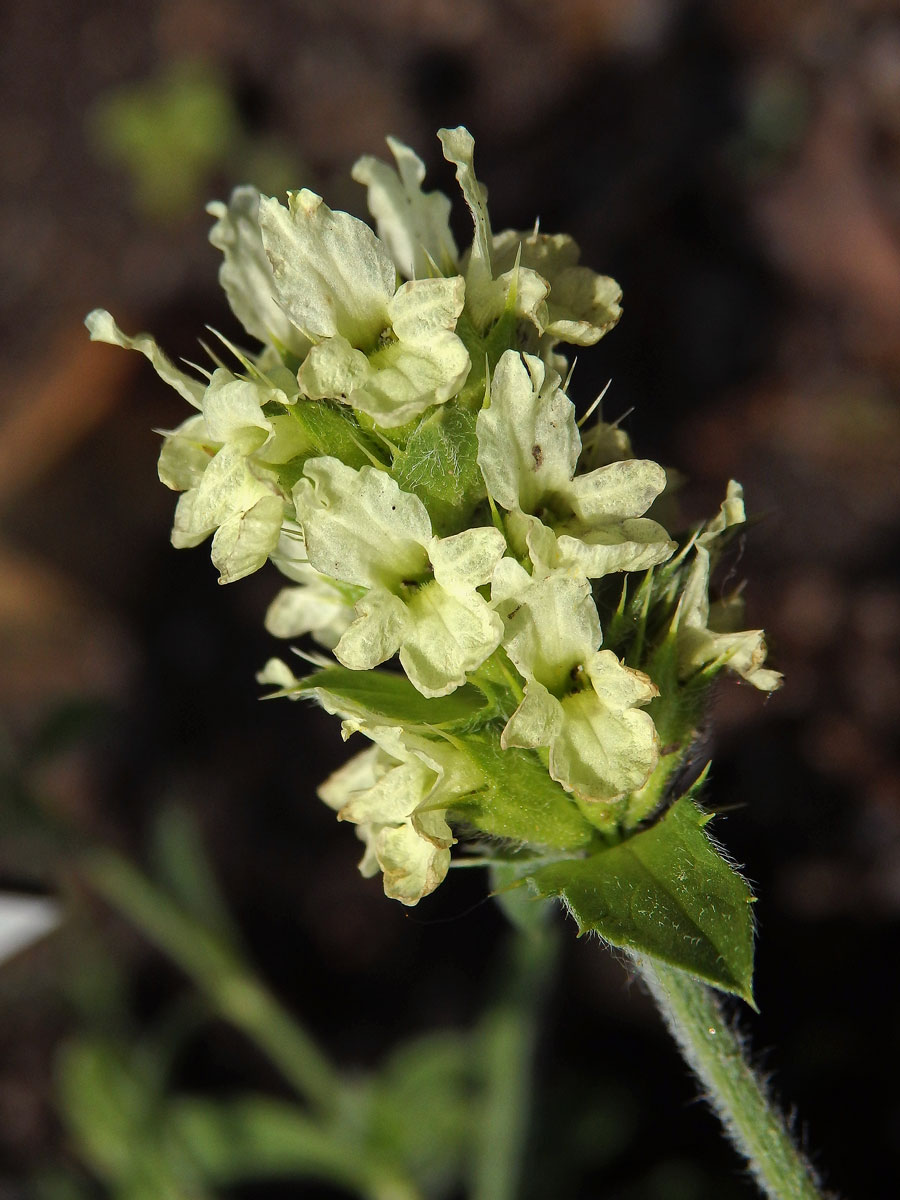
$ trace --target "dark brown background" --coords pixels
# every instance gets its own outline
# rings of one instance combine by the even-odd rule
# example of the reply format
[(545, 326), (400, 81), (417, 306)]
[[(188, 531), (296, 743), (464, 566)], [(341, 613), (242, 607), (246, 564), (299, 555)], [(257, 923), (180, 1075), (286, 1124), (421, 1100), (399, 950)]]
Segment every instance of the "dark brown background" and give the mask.
[[(259, 166), (259, 147), (334, 205), (362, 213), (362, 190), (348, 181), (350, 164), (391, 132), (419, 148), (435, 185), (454, 190), (433, 131), (463, 122), (476, 134), (479, 173), (489, 186), (494, 224), (573, 232), (588, 264), (617, 276), (626, 293), (623, 323), (597, 350), (581, 353), (573, 393), (587, 403), (611, 376), (607, 416), (624, 413), (638, 450), (688, 474), (691, 514), (711, 512), (733, 475), (758, 516), (741, 562), (753, 625), (764, 625), (787, 687), (771, 700), (733, 683), (716, 693), (712, 802), (734, 808), (715, 828), (759, 888), (758, 1017), (746, 1021), (780, 1091), (797, 1110), (834, 1188), (856, 1198), (896, 1195), (900, 773), (895, 737), (900, 711), (900, 483), (900, 19), (893, 3), (786, 2), (387, 0), (383, 4), (188, 0), (4, 0), (0, 36), (0, 699), (10, 797), (25, 779), (50, 814), (141, 856), (156, 807), (174, 797), (196, 813), (239, 923), (267, 977), (348, 1066), (373, 1062), (404, 1032), (470, 1022), (503, 932), (477, 872), (460, 873), (410, 913), (355, 872), (356, 841), (314, 797), (315, 782), (344, 756), (336, 722), (289, 704), (258, 705), (253, 673), (276, 647), (261, 629), (262, 612), (280, 583), (272, 571), (219, 590), (205, 550), (178, 554), (166, 544), (173, 499), (155, 480), (156, 428), (172, 426), (184, 410), (138, 356), (88, 345), (80, 320), (93, 305), (109, 306), (126, 329), (151, 328), (170, 352), (191, 357), (207, 323), (231, 331), (201, 206)], [(532, 1195), (667, 1200), (751, 1196), (644, 999), (599, 945), (571, 941), (543, 1045), (534, 1164), (567, 1145), (571, 1176), (531, 1171)], [(155, 80), (182, 59), (208, 64), (236, 108), (235, 139), (196, 181), (196, 202), (162, 220), (137, 206), (129, 172), (97, 151), (96, 106), (120, 86)], [(78, 1021), (59, 981), (79, 947), (65, 931), (0, 975), (0, 1198), (24, 1197), (31, 1169), (66, 1154), (50, 1098), (53, 1046)], [(215, 1027), (182, 1066), (181, 1082), (196, 1087), (280, 1086), (236, 1035)], [(107, 923), (108, 938), (132, 975), (137, 1016), (152, 1014), (181, 980), (120, 924)], [(12, 824), (0, 861), (8, 887), (72, 886), (56, 853)], [(81, 732), (44, 757), (30, 751), (41, 730), (73, 723)], [(578, 1091), (580, 1120), (560, 1127), (556, 1099), (566, 1086)], [(270, 1187), (246, 1195), (299, 1195)]]

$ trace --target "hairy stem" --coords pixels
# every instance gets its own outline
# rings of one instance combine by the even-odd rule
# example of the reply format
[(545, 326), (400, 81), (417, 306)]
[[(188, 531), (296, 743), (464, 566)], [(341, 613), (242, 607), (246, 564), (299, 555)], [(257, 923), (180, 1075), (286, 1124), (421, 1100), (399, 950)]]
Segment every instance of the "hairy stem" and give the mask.
[(652, 994), (685, 1059), (704, 1087), (705, 1097), (719, 1117), (732, 1144), (747, 1159), (748, 1166), (762, 1193), (771, 1200), (824, 1200), (814, 1173), (792, 1140), (781, 1113), (774, 1107), (762, 1084), (748, 1063), (740, 1040), (726, 1020), (713, 990), (682, 972), (646, 956), (633, 955), (636, 967)]

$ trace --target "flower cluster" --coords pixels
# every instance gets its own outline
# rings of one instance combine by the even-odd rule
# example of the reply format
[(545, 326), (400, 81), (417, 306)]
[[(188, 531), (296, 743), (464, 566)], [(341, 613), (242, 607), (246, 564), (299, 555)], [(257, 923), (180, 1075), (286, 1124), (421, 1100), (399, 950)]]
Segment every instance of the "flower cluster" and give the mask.
[[(334, 655), (322, 673), (300, 681), (277, 659), (260, 676), (292, 696), (311, 694), (373, 744), (323, 784), (320, 795), (365, 841), (363, 873), (383, 872), (386, 894), (412, 905), (444, 879), (456, 833), (470, 831), (530, 848), (570, 848), (588, 837), (616, 836), (648, 817), (689, 743), (705, 691), (723, 665), (764, 691), (777, 687), (760, 631), (740, 631), (734, 598), (709, 603), (710, 576), (718, 556), (745, 516), (739, 486), (733, 483), (717, 517), (676, 539), (649, 513), (667, 486), (661, 465), (634, 457), (623, 432), (598, 420), (582, 439), (559, 345), (595, 344), (620, 318), (616, 282), (579, 264), (579, 248), (567, 235), (492, 231), (469, 132), (461, 128), (438, 133), (473, 220), (472, 245), (461, 253), (449, 228), (450, 199), (422, 188), (425, 166), (405, 144), (388, 139), (396, 166), (366, 157), (352, 173), (365, 186), (376, 230), (305, 189), (289, 195), (287, 206), (246, 186), (208, 209), (215, 220), (209, 239), (223, 254), (220, 279), (236, 317), (262, 348), (252, 352), (223, 343), (233, 366), (218, 361), (202, 381), (178, 369), (146, 334), (128, 338), (102, 310), (86, 320), (93, 338), (135, 349), (198, 411), (165, 437), (159, 467), (161, 481), (180, 493), (171, 539), (176, 546), (194, 546), (212, 534), (212, 558), (224, 584), (254, 572), (269, 559), (292, 581), (271, 604), (266, 625), (278, 637), (310, 635)], [(541, 795), (541, 814), (508, 798)], [(401, 671), (373, 671), (396, 657)]]

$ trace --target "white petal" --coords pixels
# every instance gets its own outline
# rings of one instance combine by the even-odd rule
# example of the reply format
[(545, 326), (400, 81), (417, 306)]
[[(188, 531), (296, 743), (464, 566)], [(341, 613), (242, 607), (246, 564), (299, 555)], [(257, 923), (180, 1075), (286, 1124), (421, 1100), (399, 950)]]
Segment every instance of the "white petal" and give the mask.
[(716, 516), (707, 522), (697, 540), (700, 545), (708, 546), (727, 529), (732, 526), (745, 523), (746, 518), (742, 485), (734, 480), (729, 480), (726, 496)]
[(465, 381), (470, 369), (469, 355), (463, 343), (455, 334), (443, 329), (431, 334), (426, 341), (396, 341), (370, 354), (368, 361), (373, 370), (365, 384), (352, 392), (347, 399), (352, 406), (368, 414), (381, 426), (391, 428), (405, 424), (434, 404), (443, 403), (457, 394)]
[(617, 282), (609, 277), (600, 275), (585, 267), (573, 267), (563, 271), (553, 279), (547, 304), (548, 311), (547, 334), (562, 341), (583, 346), (593, 345), (618, 322), (622, 311), (620, 304), (622, 292)]
[(176, 505), (171, 536), (171, 543), (176, 549), (196, 547), (215, 530), (217, 525), (208, 523), (209, 513), (204, 513), (206, 521), (201, 521), (195, 514), (198, 496), (198, 488), (191, 488), (180, 496)]
[(357, 754), (320, 784), (317, 790), (318, 795), (328, 806), (337, 811), (344, 807), (356, 793), (366, 790), (374, 785), (388, 767), (389, 759), (378, 746), (372, 746)]
[(247, 512), (258, 500), (275, 494), (273, 478), (264, 472), (257, 473), (252, 470), (246, 456), (235, 446), (224, 446), (211, 460), (200, 481), (190, 512), (190, 526), (182, 524), (181, 529), (188, 534), (208, 532), (222, 524), (236, 513)]
[(282, 588), (269, 607), (265, 617), (265, 629), (274, 636), (282, 638), (294, 638), (310, 633), (316, 641), (330, 649), (334, 647), (354, 618), (354, 609), (345, 602), (339, 591), (324, 580), (316, 580), (306, 585)]
[(643, 672), (624, 666), (610, 650), (599, 650), (586, 665), (586, 670), (594, 690), (604, 705), (612, 711), (648, 703), (659, 694), (659, 690), (649, 677)]
[(511, 598), (517, 600), (532, 583), (532, 577), (516, 559), (507, 557), (500, 560), (495, 568), (491, 582), (491, 602), (496, 606), (502, 601)]
[(567, 492), (577, 462), (580, 445), (573, 404), (559, 388), (559, 378), (552, 372), (548, 373), (538, 357), (506, 351), (497, 365), (491, 385), (490, 406), (482, 410), (477, 416), (478, 459), (490, 495), (504, 508), (534, 512), (545, 497)]
[(453, 330), (462, 311), (465, 299), (465, 284), (461, 275), (448, 278), (418, 279), (403, 284), (389, 302), (388, 310), (394, 332), (401, 341), (427, 340), (436, 330)]
[(506, 548), (506, 542), (499, 530), (493, 527), (481, 527), (467, 530), (443, 539), (433, 539), (428, 548), (435, 578), (442, 587), (450, 591), (461, 590), (467, 591), (487, 583)]
[(646, 518), (638, 518), (594, 530), (589, 527), (579, 528), (575, 521), (564, 527), (574, 532), (558, 534), (534, 521), (528, 535), (528, 542), (534, 561), (543, 569), (596, 579), (618, 571), (641, 571), (665, 561), (670, 557), (676, 546), (662, 526)]
[(240, 186), (233, 191), (227, 205), (217, 201), (207, 205), (207, 211), (217, 219), (209, 234), (210, 243), (223, 252), (224, 259), (219, 270), (219, 280), (226, 293), (232, 310), (248, 333), (262, 342), (281, 346), (300, 359), (304, 356), (310, 345), (309, 340), (293, 325), (276, 300), (277, 290), (270, 263), (265, 253), (259, 223), (260, 194), (254, 187)]
[(281, 305), (294, 324), (314, 340), (341, 334), (353, 345), (364, 350), (372, 349), (388, 323), (386, 305), (395, 292), (396, 270), (385, 247), (366, 224), (343, 212), (332, 212), (316, 194), (307, 190), (290, 193), (288, 209), (271, 197), (260, 200), (259, 218), (265, 250), (271, 264)]
[(271, 423), (262, 411), (262, 406), (272, 399), (285, 404), (287, 399), (279, 390), (267, 388), (257, 382), (238, 378), (223, 367), (214, 372), (203, 398), (203, 411), (211, 438), (219, 443), (231, 443), (247, 454), (260, 447), (272, 431)]
[(541, 274), (551, 285), (562, 271), (576, 265), (580, 256), (580, 250), (573, 238), (566, 234), (545, 234), (538, 232), (521, 232), (510, 229), (495, 235), (493, 241), (493, 258), (498, 271), (512, 268), (517, 260)]
[(369, 788), (351, 795), (339, 813), (339, 818), (357, 824), (368, 822), (385, 825), (404, 823), (431, 790), (435, 781), (435, 775), (420, 761), (412, 758), (390, 768)]
[(384, 472), (368, 466), (356, 471), (332, 457), (312, 459), (305, 464), (305, 477), (293, 488), (297, 519), (303, 527), (309, 561), (324, 576), (368, 587), (381, 585), (393, 588), (404, 582), (422, 578), (428, 572), (428, 561), (424, 546), (431, 541), (431, 525), (426, 508), (416, 496), (401, 491), (396, 482)]
[(457, 249), (449, 227), (450, 199), (440, 192), (425, 193), (420, 189), (425, 176), (425, 165), (410, 148), (394, 138), (388, 137), (387, 142), (397, 164), (398, 172), (374, 157), (364, 156), (354, 165), (351, 177), (368, 188), (367, 204), (376, 221), (378, 235), (387, 245), (398, 269), (406, 278), (427, 277), (432, 271), (432, 261), (442, 272), (451, 273), (457, 260)]
[(166, 436), (158, 459), (158, 475), (164, 485), (175, 491), (184, 491), (197, 486), (219, 445), (210, 437), (205, 418), (201, 415), (193, 415)]
[(709, 599), (710, 561), (709, 551), (704, 546), (697, 546), (691, 566), (683, 585), (677, 616), (677, 627), (682, 632), (688, 629), (706, 630), (709, 618)]
[(593, 656), (601, 640), (600, 624), (588, 579), (553, 575), (531, 581), (518, 595), (495, 604), (505, 623), (503, 645), (517, 669), (527, 680), (535, 679), (557, 694), (574, 686), (573, 671), (578, 671)]
[(505, 749), (509, 747), (537, 748), (550, 746), (558, 735), (563, 724), (563, 710), (560, 702), (539, 681), (531, 680), (525, 687), (523, 700), (506, 725), (501, 736), (501, 746)]
[(474, 171), (474, 139), (466, 128), (460, 126), (453, 129), (442, 129), (437, 132), (442, 146), (444, 157), (456, 166), (456, 177), (473, 218), (475, 232), (470, 261), (476, 273), (492, 279), (491, 258), (491, 231), (486, 202), (487, 198), (486, 188), (477, 180)]
[(521, 266), (532, 269), (547, 281), (550, 290), (547, 300), (546, 333), (552, 338), (580, 345), (592, 345), (619, 320), (621, 290), (614, 280), (577, 265), (580, 255), (579, 246), (566, 234), (519, 233), (510, 229), (496, 236), (493, 244), (495, 269), (500, 270), (512, 266), (518, 253)]
[(572, 482), (570, 493), (572, 508), (578, 518), (588, 524), (608, 524), (642, 516), (666, 486), (666, 475), (662, 467), (650, 460), (629, 459), (608, 464), (587, 474), (576, 476)]
[(501, 619), (474, 590), (468, 596), (452, 594), (434, 581), (420, 588), (409, 602), (407, 608), (411, 619), (400, 650), (400, 661), (410, 680), (423, 695), (430, 697), (446, 695), (465, 682), (466, 673), (479, 667), (499, 644), (503, 628)]
[(495, 279), (475, 270), (470, 256), (464, 260), (466, 275), (466, 311), (476, 328), (483, 332), (502, 315), (507, 312), (534, 325), (539, 333), (543, 333), (549, 315), (546, 302), (549, 291), (547, 282), (537, 273), (522, 266), (502, 274)]
[(164, 353), (149, 334), (141, 333), (132, 338), (124, 334), (107, 311), (95, 308), (85, 319), (85, 324), (89, 331), (91, 340), (104, 342), (139, 351), (149, 360), (159, 376), (195, 408), (200, 408), (205, 385), (178, 369)]
[(450, 850), (437, 848), (430, 840), (423, 839), (409, 822), (396, 829), (385, 829), (379, 833), (376, 843), (376, 854), (384, 875), (384, 890), (386, 895), (408, 906), (415, 905), (419, 900), (433, 891), (445, 878), (450, 862)]
[(223, 584), (236, 581), (260, 569), (276, 546), (279, 538), (284, 511), (284, 501), (278, 496), (268, 493), (248, 509), (235, 514), (220, 525), (213, 538), (210, 557), (220, 573), (219, 582)]
[(335, 655), (342, 664), (352, 670), (369, 670), (391, 658), (397, 652), (410, 624), (406, 607), (401, 600), (390, 592), (376, 587), (356, 604), (356, 618), (344, 632), (334, 650)]
[(561, 700), (565, 720), (550, 750), (550, 774), (563, 786), (578, 793), (584, 800), (612, 801), (644, 784), (658, 760), (658, 739), (653, 721), (649, 714), (632, 706), (649, 700), (655, 691), (643, 675), (623, 667), (609, 651), (600, 651), (591, 669), (592, 689), (578, 692)]
[(721, 617), (724, 604), (715, 605), (712, 618), (708, 595), (710, 560), (709, 551), (698, 541), (693, 562), (683, 590), (677, 616), (679, 671), (684, 679), (702, 669), (726, 666), (761, 691), (772, 691), (781, 686), (782, 678), (780, 673), (764, 667), (767, 652), (763, 631), (711, 628), (717, 624), (713, 617)]
[(327, 339), (312, 348), (303, 363), (298, 373), (298, 381), (304, 394), (312, 399), (331, 398), (347, 402), (356, 390), (364, 387), (373, 373), (365, 353), (351, 346), (344, 337), (336, 336)]
[[(256, 675), (256, 680), (261, 686), (270, 685), (282, 689), (293, 688), (297, 686), (299, 680), (284, 661), (275, 657), (271, 657)], [(299, 698), (299, 693), (291, 698)]]

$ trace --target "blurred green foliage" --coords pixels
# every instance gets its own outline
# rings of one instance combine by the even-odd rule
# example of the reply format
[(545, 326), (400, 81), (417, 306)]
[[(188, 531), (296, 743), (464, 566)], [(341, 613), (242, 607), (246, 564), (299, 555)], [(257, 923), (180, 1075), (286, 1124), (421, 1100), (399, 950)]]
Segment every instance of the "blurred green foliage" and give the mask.
[(281, 193), (303, 176), (297, 157), (279, 140), (252, 134), (247, 128), (226, 75), (212, 65), (199, 60), (182, 60), (164, 64), (155, 76), (105, 92), (94, 103), (87, 115), (87, 135), (97, 156), (130, 176), (135, 207), (142, 219), (152, 223), (175, 223), (199, 211), (220, 178), (227, 186), (253, 178), (265, 192)]

